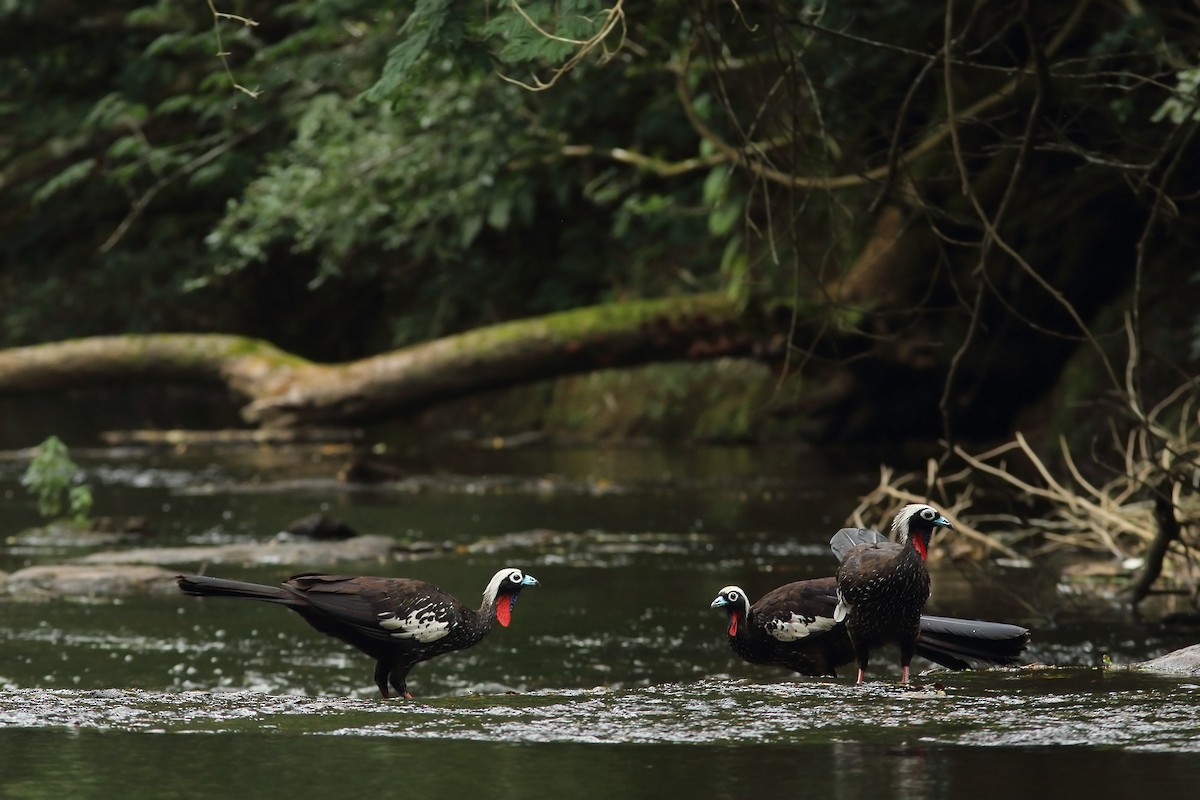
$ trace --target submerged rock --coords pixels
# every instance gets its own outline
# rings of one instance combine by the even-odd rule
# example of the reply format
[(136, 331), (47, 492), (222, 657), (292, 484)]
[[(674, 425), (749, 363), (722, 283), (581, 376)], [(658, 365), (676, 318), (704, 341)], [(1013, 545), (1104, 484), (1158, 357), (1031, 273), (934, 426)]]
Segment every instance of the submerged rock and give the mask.
[(38, 548), (91, 547), (140, 541), (154, 534), (145, 516), (130, 517), (98, 517), (85, 523), (76, 523), (69, 520), (55, 520), (42, 527), (30, 528), (7, 538), (6, 543), (13, 546)]
[(381, 483), (400, 479), (405, 474), (399, 467), (377, 459), (358, 456), (353, 458), (340, 468), (337, 473), (337, 479), (343, 483), (372, 484)]
[(82, 563), (94, 565), (139, 564), (167, 565), (201, 563), (239, 564), (244, 565), (299, 564), (313, 567), (329, 566), (346, 561), (391, 560), (399, 548), (396, 540), (383, 536), (365, 535), (343, 540), (326, 541), (314, 540), (271, 541), (263, 543), (240, 543), (210, 546), (156, 547), (94, 553), (80, 559)]
[(1144, 662), (1140, 662), (1136, 666), (1142, 669), (1200, 676), (1200, 644), (1196, 644), (1174, 651)]
[(0, 573), (0, 593), (15, 599), (26, 600), (73, 598), (154, 593), (176, 593), (175, 572), (148, 565), (121, 564), (104, 566), (82, 565), (45, 565), (28, 567), (6, 575)]
[(332, 518), (317, 511), (288, 523), (280, 537), (293, 536), (321, 540), (344, 540), (353, 538), (359, 535), (352, 527), (338, 519)]
[(411, 559), (445, 550), (450, 546), (431, 544), (428, 548), (406, 547), (388, 536), (358, 536), (338, 541), (301, 540), (202, 546), (136, 548), (92, 553), (69, 564), (32, 566), (9, 574), (0, 572), (0, 595), (22, 600), (99, 597), (151, 593), (177, 594), (175, 576), (195, 564), (280, 565), (299, 565), (309, 568), (332, 568), (340, 562), (389, 561)]

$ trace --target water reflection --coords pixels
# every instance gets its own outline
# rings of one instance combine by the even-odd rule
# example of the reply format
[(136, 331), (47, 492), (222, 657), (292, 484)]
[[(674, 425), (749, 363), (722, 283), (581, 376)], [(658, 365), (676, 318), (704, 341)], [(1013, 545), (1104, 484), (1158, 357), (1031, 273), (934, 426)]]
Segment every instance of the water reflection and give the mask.
[(930, 753), (927, 747), (919, 745), (901, 745), (887, 748), (855, 742), (835, 742), (830, 747), (831, 758), (828, 767), (833, 787), (831, 795), (836, 800), (861, 800), (864, 786), (870, 786), (883, 796), (900, 798), (911, 797), (927, 797), (936, 781), (930, 770)]
[(720, 745), (524, 744), (506, 742), (502, 724), (495, 725), (493, 739), (483, 742), (429, 741), (299, 735), (280, 730), (250, 737), (239, 735), (174, 736), (82, 731), (71, 735), (50, 731), (0, 732), (0, 787), (6, 796), (38, 800), (63, 797), (98, 798), (136, 793), (147, 798), (190, 797), (215, 791), (245, 797), (373, 795), (462, 798), (484, 796), (498, 800), (527, 800), (531, 797), (648, 800), (676, 797), (740, 800), (757, 797), (808, 797), (1001, 798), (1051, 796), (1065, 800), (1091, 800), (1098, 790), (1113, 797), (1191, 797), (1200, 775), (1200, 760), (1188, 755), (1111, 752), (1099, 757), (1085, 749), (1035, 747), (1003, 751), (939, 746), (901, 747), (832, 744), (738, 747)]

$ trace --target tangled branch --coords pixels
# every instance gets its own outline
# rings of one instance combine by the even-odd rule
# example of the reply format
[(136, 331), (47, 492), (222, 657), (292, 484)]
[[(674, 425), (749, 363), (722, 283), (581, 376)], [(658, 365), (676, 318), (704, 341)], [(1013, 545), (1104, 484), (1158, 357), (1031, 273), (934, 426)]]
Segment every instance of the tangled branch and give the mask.
[(544, 81), (535, 75), (532, 84), (501, 74), (500, 78), (530, 91), (539, 92), (553, 87), (561, 78), (572, 70), (594, 50), (604, 44), (610, 35), (619, 28), (621, 32), (617, 46), (611, 50), (606, 47), (602, 59), (602, 63), (612, 57), (621, 47), (625, 39), (626, 27), (623, 5), (624, 0), (616, 0), (613, 6), (604, 11), (603, 19), (595, 34), (584, 40), (570, 39), (556, 35), (546, 30), (528, 15), (516, 0), (511, 0), (511, 7), (525, 22), (539, 34), (552, 41), (571, 45), (576, 48), (571, 57), (554, 69), (549, 80)]
[[(796, 175), (773, 168), (734, 147), (703, 121), (694, 107), (686, 84), (687, 64), (685, 59), (676, 70), (676, 92), (683, 110), (694, 130), (707, 142), (731, 162), (751, 171), (757, 178), (786, 187), (837, 190), (857, 187), (881, 181), (892, 181), (897, 170), (905, 168), (955, 135), (957, 124), (977, 118), (1014, 95), (1025, 78), (1038, 74), (1038, 65), (1031, 63), (998, 88), (960, 111), (955, 110), (947, 90), (947, 118), (934, 126), (913, 146), (901, 153), (891, 152), (886, 164), (865, 171), (832, 176), (810, 176)], [(1050, 58), (1058, 51), (1084, 18), (1091, 0), (1080, 0), (1071, 15), (1045, 48), (1044, 57)], [(932, 54), (909, 53), (920, 55), (930, 65), (942, 58), (948, 67), (954, 62), (947, 47)]]
[[(1200, 575), (1191, 553), (1200, 543), (1200, 415), (1197, 411), (1200, 378), (1179, 386), (1122, 435), (1114, 434), (1114, 452), (1120, 457), (1109, 480), (1100, 484), (1085, 477), (1065, 439), (1059, 438), (1057, 454), (1068, 478), (1059, 478), (1020, 432), (1007, 444), (976, 454), (957, 444), (951, 450), (967, 467), (943, 476), (936, 461), (930, 460), (925, 476), (910, 474), (898, 476), (885, 466), (878, 486), (862, 499), (850, 518), (852, 524), (869, 527), (883, 526), (898, 502), (936, 502), (954, 519), (956, 532), (987, 551), (1024, 561), (1052, 553), (1105, 554), (1121, 564), (1140, 564), (1124, 596), (1134, 607), (1149, 595), (1155, 582), (1164, 575), (1180, 586), (1190, 587), (1195, 599)], [(989, 484), (1025, 501), (1029, 510), (1024, 516), (978, 513), (974, 510)], [(1140, 413), (1135, 396), (1129, 395), (1132, 413)], [(926, 491), (912, 491), (914, 485), (922, 486)]]
[(882, 466), (879, 484), (872, 491), (865, 495), (849, 517), (847, 524), (855, 526), (886, 530), (897, 505), (931, 501), (938, 503), (940, 509), (954, 519), (954, 532), (987, 551), (994, 551), (1014, 560), (1025, 560), (1017, 551), (994, 535), (987, 533), (979, 526), (981, 519), (973, 519), (969, 512), (974, 503), (975, 487), (964, 481), (966, 473), (962, 472), (947, 476), (938, 476), (936, 462), (929, 461), (925, 484), (931, 491), (919, 492), (908, 488), (919, 481), (916, 474), (897, 476), (890, 467)]

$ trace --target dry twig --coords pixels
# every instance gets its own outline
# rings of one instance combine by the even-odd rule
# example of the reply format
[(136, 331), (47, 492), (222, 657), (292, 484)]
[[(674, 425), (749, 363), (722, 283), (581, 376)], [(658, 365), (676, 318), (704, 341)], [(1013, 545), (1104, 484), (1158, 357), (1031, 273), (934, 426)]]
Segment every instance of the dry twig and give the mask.
[(214, 0), (207, 0), (210, 11), (213, 17), (214, 33), (217, 43), (217, 56), (221, 61), (225, 71), (235, 89), (254, 99), (261, 95), (259, 91), (250, 89), (244, 86), (237, 81), (228, 62), (229, 52), (225, 49), (220, 29), (220, 23), (222, 19), (227, 19), (241, 23), (245, 27), (256, 27), (260, 23), (250, 18), (217, 10), (214, 4)]
[[(1125, 398), (1136, 427), (1116, 447), (1122, 466), (1106, 484), (1087, 479), (1063, 438), (1058, 444), (1066, 475), (1058, 477), (1020, 432), (1010, 442), (977, 455), (956, 444), (951, 450), (968, 468), (941, 476), (937, 463), (931, 460), (926, 475), (909, 474), (896, 476), (891, 468), (883, 467), (878, 487), (864, 497), (851, 516), (851, 524), (881, 528), (897, 502), (933, 501), (955, 520), (955, 530), (986, 549), (1020, 559), (1023, 555), (1013, 547), (1019, 543), (1027, 556), (1038, 556), (1053, 552), (1106, 553), (1123, 564), (1134, 558), (1142, 564), (1126, 595), (1134, 607), (1151, 592), (1151, 587), (1162, 575), (1181, 584), (1195, 583), (1195, 566), (1190, 552), (1200, 541), (1200, 417), (1195, 410), (1195, 379), (1169, 394), (1148, 413), (1141, 413), (1136, 399)], [(972, 513), (973, 503), (990, 481), (1010, 495), (1027, 500), (1031, 512), (1025, 517)], [(920, 481), (926, 489), (922, 494), (905, 488)], [(1162, 418), (1178, 414), (1178, 421), (1167, 425)]]

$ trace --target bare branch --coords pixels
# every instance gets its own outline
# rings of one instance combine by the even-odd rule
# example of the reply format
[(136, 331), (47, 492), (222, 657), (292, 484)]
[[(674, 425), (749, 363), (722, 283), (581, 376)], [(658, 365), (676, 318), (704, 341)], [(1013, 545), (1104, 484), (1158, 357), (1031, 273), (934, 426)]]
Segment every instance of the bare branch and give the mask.
[(238, 82), (235, 78), (228, 60), (230, 53), (225, 49), (220, 29), (220, 19), (227, 19), (241, 23), (245, 27), (256, 27), (259, 23), (253, 19), (229, 13), (218, 11), (214, 4), (214, 0), (206, 0), (214, 20), (214, 33), (217, 43), (217, 56), (221, 61), (225, 71), (233, 87), (253, 99), (257, 99), (261, 92), (247, 88)]
[[(1025, 70), (993, 92), (970, 105), (959, 114), (948, 113), (948, 119), (937, 125), (917, 144), (894, 160), (889, 157), (889, 163), (860, 173), (835, 176), (796, 176), (767, 166), (741, 154), (701, 120), (692, 103), (685, 81), (687, 62), (685, 57), (677, 69), (676, 93), (690, 123), (700, 136), (725, 155), (732, 162), (749, 170), (758, 177), (783, 186), (832, 190), (863, 186), (886, 178), (896, 169), (906, 167), (950, 137), (955, 121), (975, 118), (1011, 97), (1016, 91), (1024, 74), (1034, 69)], [(1056, 52), (1081, 21), (1091, 0), (1080, 0), (1070, 16), (1046, 48), (1045, 52), (1048, 57)]]
[(262, 122), (238, 135), (229, 139), (201, 154), (174, 171), (161, 177), (156, 183), (139, 196), (124, 219), (101, 245), (98, 251), (101, 254), (107, 253), (121, 241), (132, 226), (137, 221), (160, 191), (175, 181), (193, 173), (198, 169), (214, 160), (261, 131), (266, 127), (266, 122)]

